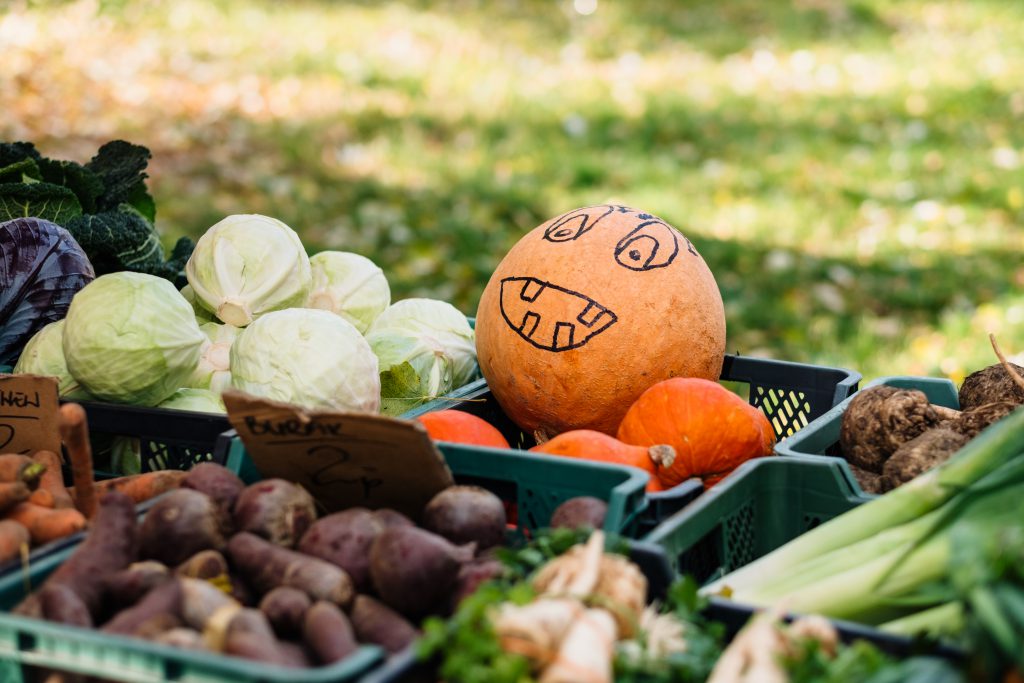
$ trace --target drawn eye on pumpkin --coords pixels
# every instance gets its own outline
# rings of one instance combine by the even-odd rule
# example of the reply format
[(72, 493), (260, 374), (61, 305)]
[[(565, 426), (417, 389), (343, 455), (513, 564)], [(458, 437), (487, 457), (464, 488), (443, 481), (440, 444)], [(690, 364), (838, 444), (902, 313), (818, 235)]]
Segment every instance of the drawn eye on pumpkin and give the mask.
[(658, 220), (648, 220), (629, 232), (616, 246), (615, 259), (620, 265), (635, 271), (645, 271), (665, 267), (673, 262), (679, 251), (678, 235), (673, 228)]
[(544, 232), (544, 239), (553, 242), (565, 242), (577, 239), (589, 231), (601, 220), (615, 211), (613, 206), (604, 205), (593, 207), (587, 207), (570, 212), (556, 219)]

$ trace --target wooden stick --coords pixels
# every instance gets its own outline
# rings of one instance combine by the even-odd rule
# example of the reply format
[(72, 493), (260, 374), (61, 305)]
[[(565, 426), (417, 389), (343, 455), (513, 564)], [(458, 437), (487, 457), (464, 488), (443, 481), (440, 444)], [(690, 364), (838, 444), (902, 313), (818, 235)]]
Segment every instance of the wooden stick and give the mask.
[(994, 334), (990, 333), (989, 336), (992, 347), (1002, 365), (1013, 381), (1019, 388), (1024, 389), (1024, 379), (1008, 361), (998, 347)]
[(93, 462), (85, 411), (78, 403), (66, 403), (60, 407), (60, 431), (71, 462), (73, 482), (77, 493), (76, 504), (79, 511), (89, 520), (94, 516), (97, 506), (97, 500), (93, 487)]

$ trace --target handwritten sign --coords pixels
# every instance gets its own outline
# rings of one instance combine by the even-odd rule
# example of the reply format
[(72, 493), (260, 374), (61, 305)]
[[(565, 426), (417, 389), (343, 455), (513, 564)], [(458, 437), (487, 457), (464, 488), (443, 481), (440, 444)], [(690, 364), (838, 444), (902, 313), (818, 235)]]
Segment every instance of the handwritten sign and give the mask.
[(453, 483), (452, 473), (420, 423), (372, 414), (335, 411), (307, 411), (291, 405), (258, 398), (236, 391), (226, 391), (223, 396), (231, 425), (236, 429), (254, 465), (264, 478), (281, 478), (301, 484), (329, 512), (357, 506), (374, 508), (390, 507), (415, 517), (435, 494)]
[(12, 375), (0, 374), (0, 453), (14, 453), (29, 454), (39, 450), (49, 450), (56, 453), (61, 453), (61, 439), (59, 429), (59, 404), (57, 380), (52, 377), (23, 374)]

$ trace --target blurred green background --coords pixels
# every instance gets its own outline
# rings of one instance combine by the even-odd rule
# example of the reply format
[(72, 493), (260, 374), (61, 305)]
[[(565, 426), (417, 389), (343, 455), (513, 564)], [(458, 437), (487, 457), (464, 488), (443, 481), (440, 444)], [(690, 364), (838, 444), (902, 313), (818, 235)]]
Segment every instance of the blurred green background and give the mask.
[(107, 139), (124, 138), (153, 150), (149, 185), (158, 203), (158, 225), (168, 244), (183, 233), (195, 236), (230, 213), (265, 213), (296, 228), (311, 252), (327, 247), (363, 253), (385, 268), (396, 299), (415, 294), (444, 298), (471, 315), (493, 267), (518, 237), (550, 217), (580, 205), (611, 201), (655, 212), (690, 237), (715, 274), (726, 304), (729, 352), (857, 368), (868, 378), (888, 374), (945, 375), (959, 381), (965, 373), (995, 361), (986, 334), (994, 331), (1007, 353), (1024, 350), (1024, 3), (1004, 1), (732, 0), (681, 2), (587, 0), (419, 2), (405, 3), (223, 0), (0, 2), (0, 139), (33, 141), (46, 156), (86, 161)]

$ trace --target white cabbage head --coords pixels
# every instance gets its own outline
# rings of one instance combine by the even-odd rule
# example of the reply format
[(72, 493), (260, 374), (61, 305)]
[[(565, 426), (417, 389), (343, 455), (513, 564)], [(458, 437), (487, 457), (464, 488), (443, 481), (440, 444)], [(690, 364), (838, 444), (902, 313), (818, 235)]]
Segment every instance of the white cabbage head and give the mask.
[(201, 306), (213, 312), (223, 322), (238, 327), (244, 327), (260, 316), (271, 311), (304, 305), (311, 287), (311, 272), (309, 259), (296, 232), (280, 220), (256, 214), (230, 215), (210, 228), (200, 237), (186, 265), (186, 278)]
[(37, 332), (25, 346), (13, 370), (17, 374), (22, 373), (56, 377), (59, 395), (70, 400), (87, 400), (92, 398), (69, 372), (63, 350), (62, 339), (65, 320), (60, 320), (48, 324)]
[(343, 318), (327, 311), (301, 308), (295, 308), (266, 314), (241, 331), (230, 350), (230, 365), (232, 387), (247, 393), (312, 409), (330, 409), (377, 413), (380, 405), (380, 384), (377, 359), (367, 342), (355, 327)]
[(203, 342), (206, 338), (199, 329), (191, 307), (168, 280), (151, 275), (131, 272), (115, 272), (99, 277), (76, 294), (66, 315), (62, 345), (68, 368), (72, 376), (93, 396), (106, 401), (154, 407), (175, 392), (197, 367)]
[(159, 408), (200, 412), (224, 414), (226, 410), (220, 394), (207, 389), (189, 388), (181, 388), (160, 404)]
[(373, 321), (390, 303), (390, 287), (382, 269), (369, 259), (359, 254), (337, 251), (321, 251), (310, 258), (312, 273), (312, 288), (305, 307), (331, 311), (343, 317), (354, 325), (361, 333), (365, 333)]
[(197, 368), (185, 382), (184, 388), (207, 389), (214, 392), (218, 395), (231, 386), (230, 363), (230, 350), (241, 329), (233, 326), (214, 322), (200, 324), (200, 329), (207, 339), (202, 346), (200, 358)]
[(465, 315), (447, 302), (425, 298), (411, 298), (396, 302), (378, 316), (365, 335), (380, 363), (382, 394), (382, 413), (396, 415), (435, 398), (469, 382), (477, 373), (477, 364), (474, 332)]

